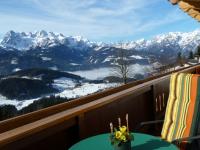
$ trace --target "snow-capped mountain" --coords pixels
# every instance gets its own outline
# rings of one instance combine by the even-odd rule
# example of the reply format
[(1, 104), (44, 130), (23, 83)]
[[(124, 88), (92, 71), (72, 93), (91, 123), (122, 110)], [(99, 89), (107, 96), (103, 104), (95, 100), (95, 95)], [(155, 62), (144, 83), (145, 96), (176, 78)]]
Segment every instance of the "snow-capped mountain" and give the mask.
[(191, 50), (195, 51), (196, 47), (200, 44), (200, 30), (196, 30), (192, 32), (185, 33), (179, 32), (172, 32), (162, 35), (158, 35), (153, 38), (149, 40), (142, 39), (140, 40), (121, 43), (113, 43), (93, 42), (86, 39), (80, 36), (64, 36), (63, 34), (59, 34), (42, 30), (37, 32), (31, 33), (9, 31), (4, 37), (0, 43), (0, 73), (5, 74), (20, 70), (39, 67), (46, 68), (50, 68), (55, 70), (68, 71), (74, 71), (84, 69), (91, 69), (99, 67), (105, 67), (112, 66), (117, 57), (116, 54), (116, 50), (122, 47), (127, 50), (129, 56), (129, 60), (131, 64), (137, 64), (148, 65), (153, 62), (158, 62), (162, 64), (169, 63), (173, 63), (176, 59), (178, 52), (183, 52), (186, 56)]
[(84, 49), (93, 45), (93, 43), (88, 40), (83, 38), (84, 37), (79, 36), (71, 37), (73, 36), (66, 37), (62, 34), (56, 34), (52, 32), (47, 32), (43, 30), (32, 33), (30, 31), (29, 33), (21, 32), (22, 33), (11, 31), (7, 32), (1, 42), (1, 46), (5, 48), (11, 48), (16, 49), (21, 51), (25, 51), (36, 48), (37, 47), (46, 48), (55, 46), (60, 45), (66, 45), (70, 47), (74, 47), (80, 49)]
[(184, 51), (182, 52), (188, 51), (195, 50), (195, 47), (200, 44), (200, 30), (196, 30), (192, 32), (168, 32), (170, 33), (155, 36), (153, 39), (149, 40), (141, 39), (136, 41), (132, 41), (123, 43), (123, 48), (127, 49), (144, 50), (149, 50), (149, 48), (157, 46), (157, 47), (160, 46), (160, 47), (165, 46), (169, 46), (174, 45), (172, 46), (180, 47), (180, 51)]
[[(5, 48), (11, 48), (19, 50), (28, 50), (33, 49), (37, 47), (45, 48), (52, 47), (60, 45), (64, 45), (75, 48), (82, 49), (93, 47), (95, 47), (95, 50), (99, 50), (104, 47), (114, 47), (118, 48), (121, 47), (121, 43), (111, 43), (107, 44), (102, 42), (92, 42), (87, 39), (80, 36), (65, 36), (61, 33), (57, 34), (52, 32), (47, 32), (43, 30), (39, 31), (37, 31), (33, 33), (29, 32), (30, 33), (20, 32), (22, 33), (11, 31), (7, 32), (1, 42), (0, 45), (1, 46)], [(192, 32), (170, 32), (166, 34), (160, 35), (155, 36), (153, 39), (149, 40), (142, 39), (135, 41), (131, 41), (122, 43), (123, 48), (126, 49), (144, 50), (148, 50), (150, 47), (159, 46), (166, 46), (175, 45), (179, 47), (184, 51), (189, 51), (200, 43), (200, 30), (196, 30)]]

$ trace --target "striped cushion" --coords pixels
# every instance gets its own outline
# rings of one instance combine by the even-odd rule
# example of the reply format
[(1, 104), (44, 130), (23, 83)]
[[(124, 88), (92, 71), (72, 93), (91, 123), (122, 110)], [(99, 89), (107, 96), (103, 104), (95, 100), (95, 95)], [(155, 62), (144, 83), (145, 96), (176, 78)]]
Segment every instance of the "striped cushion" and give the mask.
[(200, 91), (200, 75), (191, 74), (177, 73), (176, 73), (171, 75), (170, 84), (170, 90), (167, 107), (166, 110), (165, 118), (161, 135), (162, 138), (170, 142), (176, 139), (192, 136), (196, 134), (198, 126), (199, 117), (199, 113)]

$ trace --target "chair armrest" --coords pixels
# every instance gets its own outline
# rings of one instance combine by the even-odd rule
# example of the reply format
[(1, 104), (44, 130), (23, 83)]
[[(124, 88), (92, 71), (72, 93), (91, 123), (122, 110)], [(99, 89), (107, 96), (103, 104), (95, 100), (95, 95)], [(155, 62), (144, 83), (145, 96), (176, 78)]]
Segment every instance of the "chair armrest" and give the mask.
[(198, 136), (194, 136), (183, 138), (177, 139), (172, 141), (172, 143), (176, 144), (174, 143), (180, 143), (185, 141), (189, 141), (196, 140), (200, 139), (200, 135), (196, 135)]
[(156, 120), (154, 121), (149, 121), (140, 123), (140, 126), (149, 125), (155, 124), (162, 123), (165, 121), (163, 120)]
[(161, 123), (165, 120), (156, 120), (152, 121), (142, 122), (136, 126), (137, 131), (138, 130), (141, 129), (142, 126), (156, 124)]

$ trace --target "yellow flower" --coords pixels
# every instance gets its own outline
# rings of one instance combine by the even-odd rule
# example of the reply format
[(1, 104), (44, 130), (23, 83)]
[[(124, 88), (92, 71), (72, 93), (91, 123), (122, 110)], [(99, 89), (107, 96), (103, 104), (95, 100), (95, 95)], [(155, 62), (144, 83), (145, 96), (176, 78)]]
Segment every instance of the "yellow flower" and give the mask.
[(121, 128), (120, 126), (120, 131), (123, 133), (125, 133), (127, 129), (126, 126), (122, 126)]
[(122, 134), (120, 131), (116, 131), (115, 134), (116, 139), (120, 139), (120, 138)]
[(126, 138), (123, 134), (120, 139), (124, 142), (126, 142)]

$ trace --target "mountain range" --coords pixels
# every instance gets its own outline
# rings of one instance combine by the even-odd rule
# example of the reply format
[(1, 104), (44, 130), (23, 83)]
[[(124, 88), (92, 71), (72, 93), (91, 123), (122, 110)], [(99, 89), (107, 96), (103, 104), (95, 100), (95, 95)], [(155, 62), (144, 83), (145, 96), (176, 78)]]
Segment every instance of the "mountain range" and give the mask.
[(51, 32), (47, 32), (43, 30), (32, 33), (18, 32), (11, 31), (7, 32), (3, 38), (0, 43), (0, 72), (2, 75), (9, 74), (16, 71), (25, 69), (34, 68), (48, 68), (56, 70), (67, 71), (72, 71), (86, 69), (91, 69), (99, 67), (105, 67), (112, 66), (114, 61), (117, 57), (115, 52), (120, 48), (127, 50), (128, 55), (128, 59), (131, 64), (140, 64), (145, 65), (149, 64), (153, 62), (158, 62), (162, 64), (170, 63), (175, 62), (178, 52), (181, 52), (188, 56), (189, 51), (195, 51), (196, 47), (200, 44), (200, 30), (196, 30), (192, 32), (183, 33), (181, 32), (172, 32), (165, 34), (156, 36), (150, 40), (141, 39), (141, 40), (125, 42), (121, 43), (113, 43), (93, 42), (80, 36), (65, 36), (62, 34), (58, 34)]

